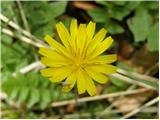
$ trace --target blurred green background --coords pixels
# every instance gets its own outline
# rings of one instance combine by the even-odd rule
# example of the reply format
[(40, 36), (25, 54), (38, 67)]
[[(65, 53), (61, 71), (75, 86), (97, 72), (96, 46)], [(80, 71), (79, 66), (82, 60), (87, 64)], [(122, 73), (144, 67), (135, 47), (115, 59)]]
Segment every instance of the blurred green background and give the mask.
[[(49, 34), (57, 39), (57, 34), (55, 28), (55, 24), (61, 20), (69, 29), (69, 26), (71, 19), (76, 18), (79, 23), (87, 23), (92, 20), (96, 22), (96, 31), (103, 27), (109, 31), (107, 35), (111, 35), (115, 39), (114, 43), (108, 53), (117, 53), (119, 61), (115, 63), (118, 67), (127, 71), (138, 72), (142, 74), (150, 73), (148, 75), (158, 78), (159, 69), (149, 70), (158, 63), (159, 41), (159, 17), (158, 12), (159, 6), (158, 1), (102, 1), (96, 0), (98, 1), (65, 1), (61, 2), (51, 1), (23, 1), (19, 2), (15, 1), (1, 1), (1, 14), (9, 19), (6, 23), (1, 18), (1, 26), (2, 30), (1, 35), (1, 83), (2, 87), (1, 94), (1, 104), (2, 112), (1, 114), (2, 118), (66, 118), (67, 114), (75, 114), (79, 111), (80, 114), (73, 118), (97, 118), (97, 113), (103, 110), (113, 102), (109, 100), (103, 100), (87, 103), (83, 103), (77, 110), (74, 105), (65, 107), (58, 107), (54, 108), (49, 105), (56, 101), (60, 101), (74, 99), (74, 92), (66, 93), (62, 93), (60, 90), (60, 85), (51, 84), (46, 78), (42, 77), (38, 71), (41, 68), (37, 68), (24, 74), (20, 73), (20, 70), (26, 66), (40, 59), (40, 57), (37, 52), (38, 48), (24, 42), (20, 41), (18, 36), (23, 34), (21, 30), (16, 30), (8, 24), (11, 20), (12, 21), (30, 33), (38, 39), (43, 40), (44, 35)], [(110, 82), (103, 86), (98, 84), (97, 89), (99, 94), (111, 93), (125, 90), (132, 85), (114, 78), (110, 78)], [(150, 113), (138, 113), (131, 118), (157, 118), (158, 116), (156, 112)], [(112, 112), (101, 117), (103, 118), (121, 118), (123, 113)], [(11, 31), (15, 34), (14, 36), (5, 34), (2, 29), (7, 29)], [(146, 98), (148, 100), (156, 95), (152, 94)], [(24, 14), (27, 23), (25, 25), (22, 13)], [(89, 113), (86, 116), (82, 113)], [(16, 77), (12, 74), (16, 74)]]

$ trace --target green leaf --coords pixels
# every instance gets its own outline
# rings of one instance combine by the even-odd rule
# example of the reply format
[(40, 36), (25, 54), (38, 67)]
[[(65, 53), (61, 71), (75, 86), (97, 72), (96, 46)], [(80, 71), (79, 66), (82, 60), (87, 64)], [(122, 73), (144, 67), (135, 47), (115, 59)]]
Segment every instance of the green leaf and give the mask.
[(135, 9), (140, 5), (141, 5), (141, 1), (127, 1), (127, 4), (125, 6), (127, 9), (131, 11)]
[(158, 25), (159, 27), (158, 23), (158, 21), (150, 30), (149, 37), (148, 35), (148, 40), (147, 44), (150, 51), (158, 51), (159, 49), (159, 29)]
[[(65, 12), (67, 4), (67, 1), (62, 1), (60, 2), (52, 2), (50, 5), (50, 9), (51, 11), (49, 17), (51, 15), (52, 18), (58, 17), (59, 16)], [(47, 13), (49, 13), (48, 11)]]
[(30, 96), (28, 102), (27, 107), (30, 108), (36, 103), (38, 102), (40, 98), (40, 94), (38, 90), (38, 89), (33, 88), (31, 89), (30, 90)]
[(96, 3), (102, 5), (106, 6), (107, 4), (107, 2), (105, 1), (100, 0), (96, 0)]
[(126, 16), (130, 13), (130, 10), (126, 9), (125, 7), (117, 6), (113, 6), (111, 10), (110, 9), (111, 15), (111, 17), (120, 21)]
[(12, 7), (14, 2), (12, 1), (2, 1), (1, 4), (2, 10), (1, 8), (1, 13), (6, 16), (12, 18), (13, 18), (13, 12), (10, 11), (12, 11)]
[(17, 88), (12, 89), (11, 93), (9, 97), (10, 100), (11, 98), (11, 100), (16, 98), (18, 95), (19, 91), (19, 87), (15, 87)]
[(109, 33), (114, 34), (119, 34), (124, 32), (123, 26), (122, 28), (120, 25), (115, 22), (110, 22), (108, 26), (107, 24), (106, 27)]
[(2, 34), (1, 39), (2, 39), (2, 43), (3, 42), (6, 44), (11, 44), (12, 42), (12, 38), (9, 36), (5, 34)]
[(149, 1), (145, 2), (145, 0), (142, 5), (146, 8), (152, 10), (156, 10), (156, 8), (158, 12), (158, 8), (159, 6), (158, 1)]
[(122, 90), (123, 90), (123, 88), (112, 85), (113, 86), (109, 86), (105, 89), (104, 93), (111, 93), (118, 92)]
[(44, 94), (41, 94), (40, 99), (40, 108), (43, 109), (48, 105), (51, 100), (51, 96), (49, 95), (52, 93), (48, 93), (50, 92), (46, 90), (42, 90), (42, 93)]
[(18, 99), (18, 103), (24, 102), (28, 97), (29, 93), (29, 89), (26, 87), (24, 86), (20, 88), (20, 91)]
[(87, 13), (92, 17), (94, 21), (99, 22), (103, 22), (101, 23), (106, 22), (106, 10), (102, 9), (94, 9), (92, 10), (88, 10)]
[(136, 13), (134, 17), (129, 19), (127, 22), (128, 25), (134, 36), (135, 43), (136, 42), (144, 41), (147, 37), (148, 36), (151, 25), (152, 24), (151, 17), (147, 11), (147, 10), (142, 7), (139, 7), (136, 11)]
[(125, 5), (127, 1), (112, 1), (112, 5), (113, 4), (121, 6), (124, 6)]
[(135, 72), (136, 70), (136, 68), (132, 67), (130, 67), (126, 64), (120, 61), (117, 63), (117, 67), (121, 69), (123, 69), (130, 72)]

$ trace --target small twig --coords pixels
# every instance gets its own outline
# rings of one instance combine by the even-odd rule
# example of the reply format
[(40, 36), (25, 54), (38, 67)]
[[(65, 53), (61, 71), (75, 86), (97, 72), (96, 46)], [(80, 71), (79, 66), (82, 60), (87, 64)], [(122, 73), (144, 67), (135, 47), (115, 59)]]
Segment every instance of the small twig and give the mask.
[(4, 33), (12, 37), (17, 37), (18, 38), (24, 42), (25, 42), (32, 45), (36, 47), (45, 47), (43, 44), (33, 41), (30, 39), (22, 35), (15, 34), (15, 33), (8, 29), (3, 28), (2, 31)]
[[(97, 96), (89, 97), (80, 98), (78, 99), (78, 103), (82, 103), (86, 102), (91, 101), (99, 100), (111, 97), (116, 97), (122, 95), (127, 95), (141, 93), (142, 91), (142, 93), (147, 91), (151, 89), (146, 89), (142, 88), (140, 89), (127, 91), (123, 91), (115, 93), (105, 94)], [(72, 100), (68, 100), (59, 102), (54, 102), (50, 105), (53, 107), (56, 107), (63, 106), (74, 103), (75, 105), (75, 101), (73, 98)]]
[[(36, 61), (38, 62), (35, 62), (26, 66), (21, 69), (20, 68), (20, 73), (24, 74), (32, 70), (38, 66), (43, 66), (40, 61)], [(13, 76), (16, 76), (16, 73), (13, 73)]]
[(144, 88), (149, 88), (155, 90), (157, 89), (153, 87), (144, 83), (141, 83), (143, 82), (133, 80), (127, 77), (117, 73), (114, 74), (109, 75), (116, 78), (118, 78), (120, 80), (133, 84), (135, 84), (139, 86), (146, 87)]
[(17, 1), (17, 4), (22, 18), (22, 20), (24, 24), (25, 29), (29, 32), (30, 32), (29, 26), (25, 15), (24, 12), (23, 8), (20, 1)]
[(137, 108), (123, 116), (122, 118), (121, 116), (121, 119), (125, 119), (130, 117), (141, 111), (143, 109), (154, 104), (158, 102), (159, 98), (159, 97), (156, 98), (146, 103), (142, 106), (139, 108)]
[(40, 44), (45, 44), (45, 43), (38, 39), (30, 33), (28, 31), (24, 30), (19, 26), (17, 24), (10, 20), (2, 14), (0, 14), (0, 20), (6, 23), (11, 27), (18, 31), (19, 31), (25, 35), (26, 36), (30, 38), (31, 38), (37, 42), (42, 43)]

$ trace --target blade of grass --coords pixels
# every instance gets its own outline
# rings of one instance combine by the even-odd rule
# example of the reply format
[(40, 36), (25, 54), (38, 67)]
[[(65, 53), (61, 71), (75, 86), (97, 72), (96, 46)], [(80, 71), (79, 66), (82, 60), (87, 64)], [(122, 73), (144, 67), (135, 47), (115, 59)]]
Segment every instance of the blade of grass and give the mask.
[(22, 6), (21, 1), (16, 1), (19, 9), (22, 20), (24, 24), (25, 29), (30, 33), (29, 25), (28, 24), (24, 11)]
[(146, 87), (144, 88), (149, 88), (155, 90), (156, 90), (158, 89), (150, 85), (144, 83), (140, 81), (136, 81), (130, 78), (120, 74), (116, 73), (114, 74), (109, 75), (116, 78), (118, 78), (120, 80), (133, 84), (135, 84), (139, 86)]

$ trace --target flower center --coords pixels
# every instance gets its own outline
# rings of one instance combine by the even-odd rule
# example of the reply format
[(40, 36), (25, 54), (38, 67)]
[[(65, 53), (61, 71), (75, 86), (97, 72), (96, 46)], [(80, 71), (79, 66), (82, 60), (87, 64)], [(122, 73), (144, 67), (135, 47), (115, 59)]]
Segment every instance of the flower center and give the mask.
[(84, 60), (84, 59), (78, 56), (77, 55), (74, 59), (73, 64), (75, 65), (76, 69), (79, 69), (80, 67), (84, 67), (84, 63), (85, 65)]

